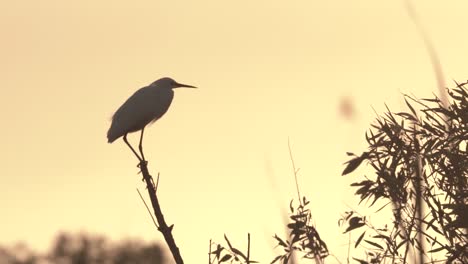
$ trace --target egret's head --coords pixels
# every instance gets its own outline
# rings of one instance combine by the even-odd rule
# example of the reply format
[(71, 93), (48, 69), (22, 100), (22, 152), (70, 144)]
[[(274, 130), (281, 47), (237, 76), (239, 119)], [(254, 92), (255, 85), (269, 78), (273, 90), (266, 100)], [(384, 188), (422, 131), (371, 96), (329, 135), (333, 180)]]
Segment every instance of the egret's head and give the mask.
[(187, 88), (197, 88), (197, 87), (189, 85), (178, 83), (174, 80), (173, 79), (168, 77), (164, 77), (156, 81), (151, 84), (153, 86), (158, 86), (158, 87), (171, 89), (176, 88), (186, 87)]

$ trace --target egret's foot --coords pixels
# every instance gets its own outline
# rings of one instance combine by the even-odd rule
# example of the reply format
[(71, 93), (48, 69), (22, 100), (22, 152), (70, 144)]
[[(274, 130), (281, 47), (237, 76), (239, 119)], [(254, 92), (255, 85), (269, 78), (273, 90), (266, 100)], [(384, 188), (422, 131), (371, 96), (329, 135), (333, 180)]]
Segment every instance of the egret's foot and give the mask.
[[(145, 181), (144, 178), (143, 174), (142, 176), (142, 179), (141, 179), (143, 183)], [(142, 173), (141, 169), (137, 174), (142, 174)], [(140, 164), (138, 164), (137, 167), (140, 167)]]
[(149, 161), (143, 160), (141, 160), (140, 163), (137, 164), (137, 167), (140, 168), (143, 166), (147, 166), (148, 162)]

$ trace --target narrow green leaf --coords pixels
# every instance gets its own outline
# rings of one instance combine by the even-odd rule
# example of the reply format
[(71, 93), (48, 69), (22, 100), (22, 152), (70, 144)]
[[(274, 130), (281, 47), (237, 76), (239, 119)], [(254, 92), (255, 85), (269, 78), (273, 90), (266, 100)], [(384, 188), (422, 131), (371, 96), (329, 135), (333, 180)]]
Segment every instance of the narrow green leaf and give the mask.
[(443, 250), (446, 248), (444, 247), (441, 247), (427, 251), (430, 253), (438, 252)]
[(231, 249), (235, 254), (240, 256), (245, 260), (247, 260), (247, 257), (239, 250), (235, 248), (231, 248)]
[(353, 259), (357, 261), (361, 264), (369, 264), (367, 261), (359, 259), (353, 257)]
[(355, 244), (355, 248), (357, 248), (357, 247), (363, 238), (366, 232), (365, 230), (359, 237), (356, 242)]
[(232, 258), (232, 255), (228, 254), (224, 255), (221, 259), (220, 262), (224, 262), (227, 261)]
[(438, 98), (432, 99), (429, 98), (425, 99), (420, 99), (424, 101), (434, 102), (438, 103), (436, 102), (440, 102), (440, 100)]
[(416, 119), (417, 115), (416, 112), (414, 108), (412, 106), (406, 99), (405, 97), (405, 102), (413, 114), (413, 115)]
[(376, 211), (374, 212), (376, 213), (380, 211), (392, 202), (389, 202), (387, 203), (380, 208)]
[(278, 241), (278, 244), (284, 247), (287, 247), (287, 245), (280, 237), (275, 234), (274, 238)]
[(348, 165), (346, 167), (342, 173), (342, 177), (343, 176), (352, 172), (360, 165), (365, 158), (367, 158), (367, 155), (364, 155), (364, 154), (359, 157), (354, 158), (347, 162)]
[(405, 112), (400, 112), (395, 114), (401, 117), (406, 118), (413, 121), (417, 121), (417, 119), (412, 115)]
[(273, 264), (280, 260), (283, 256), (281, 255), (277, 256), (273, 259), (274, 260), (269, 263), (272, 264)]
[(384, 249), (382, 246), (372, 241), (367, 240), (363, 240), (369, 244), (374, 246), (382, 250)]

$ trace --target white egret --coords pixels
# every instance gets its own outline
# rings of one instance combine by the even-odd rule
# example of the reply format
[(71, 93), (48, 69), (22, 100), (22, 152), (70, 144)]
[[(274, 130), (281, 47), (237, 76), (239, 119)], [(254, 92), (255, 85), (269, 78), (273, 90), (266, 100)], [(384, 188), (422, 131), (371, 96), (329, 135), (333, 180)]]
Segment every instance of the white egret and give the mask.
[[(196, 88), (195, 86), (187, 85), (178, 83), (170, 78), (166, 77), (158, 80), (145, 87), (138, 90), (129, 98), (125, 102), (115, 113), (112, 118), (112, 123), (108, 131), (107, 136), (109, 144), (113, 142), (122, 136), (124, 141), (130, 148), (140, 161), (145, 161), (142, 145), (144, 130), (145, 126), (156, 121), (166, 113), (173, 99), (174, 93), (172, 89), (181, 87), (192, 88)], [(141, 158), (129, 143), (127, 139), (127, 134), (141, 130), (139, 149), (141, 156)]]

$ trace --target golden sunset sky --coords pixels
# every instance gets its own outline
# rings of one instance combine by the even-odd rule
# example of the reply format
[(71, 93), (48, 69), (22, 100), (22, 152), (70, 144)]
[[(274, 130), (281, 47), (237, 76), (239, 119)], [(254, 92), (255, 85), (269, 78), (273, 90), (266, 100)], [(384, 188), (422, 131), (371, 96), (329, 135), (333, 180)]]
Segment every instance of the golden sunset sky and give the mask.
[[(164, 117), (145, 131), (145, 152), (153, 176), (161, 173), (158, 194), (167, 223), (175, 225), (173, 233), (186, 263), (206, 263), (209, 238), (222, 243), (224, 232), (241, 248), (246, 246), (247, 232), (252, 233), (252, 259), (267, 263), (273, 259), (274, 233), (284, 235), (283, 212), (296, 195), (288, 149), (290, 139), (296, 165), (301, 168), (299, 178), (302, 194), (309, 198), (316, 226), (332, 253), (345, 263), (348, 237), (336, 226), (341, 213), (358, 202), (349, 185), (359, 174), (341, 177), (347, 150), (359, 153), (365, 149), (364, 133), (375, 116), (372, 108), (381, 113), (386, 102), (394, 111), (405, 110), (402, 93), (409, 93), (421, 97), (430, 97), (438, 91), (429, 56), (403, 1), (348, 0), (258, 1), (247, 0), (227, 1), (204, 0), (196, 1), (0, 1), (1, 69), (0, 119), (2, 124), (2, 149), (0, 153), (0, 246), (24, 241), (36, 250), (47, 250), (58, 231), (101, 233), (113, 239), (132, 238), (163, 242), (161, 234), (156, 231), (136, 191), (145, 189), (136, 167), (137, 161), (121, 139), (108, 145), (106, 135), (113, 112), (136, 90), (164, 76), (169, 76), (180, 82), (197, 86), (197, 90), (177, 89), (172, 106)], [(414, 0), (413, 4), (439, 55), (448, 86), (468, 79), (468, 37), (467, 0)], [(353, 101), (354, 115), (352, 119), (341, 118), (339, 108), (343, 97)], [(139, 136), (133, 133), (129, 140), (136, 144)]]

